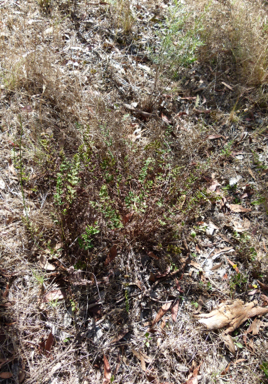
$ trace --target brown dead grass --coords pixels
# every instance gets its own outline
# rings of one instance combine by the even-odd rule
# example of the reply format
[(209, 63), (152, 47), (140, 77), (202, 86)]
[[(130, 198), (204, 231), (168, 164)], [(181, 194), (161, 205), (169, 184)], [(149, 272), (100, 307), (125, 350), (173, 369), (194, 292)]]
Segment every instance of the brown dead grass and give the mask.
[(244, 85), (249, 86), (253, 86), (267, 84), (268, 78), (268, 55), (267, 32), (267, 9), (263, 8), (261, 0), (257, 2), (238, 1), (224, 3), (212, 2), (209, 6), (204, 18), (204, 34), (203, 38), (206, 43), (201, 50), (201, 59), (213, 64), (215, 62), (218, 68), (225, 71), (232, 70), (232, 66), (235, 66), (236, 73), (239, 81)]
[[(230, 356), (218, 334), (204, 332), (192, 319), (193, 305), (201, 294), (207, 297), (207, 308), (230, 295), (228, 284), (216, 289), (212, 300), (199, 274), (187, 270), (181, 282), (169, 279), (150, 280), (170, 267), (180, 268), (183, 259), (196, 250), (198, 243), (190, 234), (194, 224), (210, 217), (218, 198), (205, 194), (210, 175), (214, 171), (222, 184), (235, 169), (245, 175), (243, 165), (220, 153), (223, 147), (219, 141), (214, 144), (207, 140), (207, 134), (218, 129), (214, 124), (206, 126), (206, 120), (193, 115), (184, 121), (178, 115), (179, 107), (164, 95), (164, 79), (155, 90), (154, 76), (137, 77), (136, 85), (142, 88), (138, 93), (134, 87), (124, 87), (116, 70), (99, 59), (84, 65), (83, 59), (69, 53), (72, 47), (84, 47), (74, 29), (75, 18), (90, 13), (102, 23), (113, 22), (105, 4), (94, 11), (86, 2), (77, 3), (56, 2), (52, 8), (45, 2), (22, 2), (18, 3), (19, 13), (14, 12), (16, 4), (3, 6), (3, 34), (1, 38), (1, 136), (3, 148), (0, 161), (5, 187), (2, 194), (1, 259), (4, 269), (3, 286), (6, 291), (4, 303), (11, 303), (10, 307), (1, 307), (1, 320), (4, 330), (0, 359), (12, 359), (1, 371), (9, 369), (19, 381), (19, 370), (25, 373), (25, 383), (103, 383), (103, 355), (107, 356), (116, 383), (185, 382), (196, 366), (202, 363), (200, 374), (202, 383), (220, 382), (221, 373), (227, 366)], [(246, 358), (248, 364), (233, 368), (225, 378), (232, 383), (262, 383), (263, 372), (255, 368), (266, 356), (264, 332), (253, 356), (249, 349), (237, 350), (237, 358)], [(223, 12), (228, 5), (212, 9), (206, 31), (207, 46), (201, 56), (207, 63), (210, 59), (207, 47), (216, 56), (219, 69), (227, 63), (214, 20), (233, 27), (232, 20)], [(264, 84), (264, 73), (251, 64), (252, 52), (260, 52), (258, 43), (252, 44), (252, 36), (239, 29), (244, 46), (251, 47), (251, 56), (240, 56), (238, 68), (241, 79), (249, 79), (247, 85)], [(173, 323), (168, 315), (149, 332), (146, 323), (154, 318), (162, 303), (179, 299), (180, 307), (177, 322)], [(129, 36), (133, 26), (124, 16), (131, 4), (117, 1), (110, 9), (121, 6), (115, 27)], [(78, 241), (88, 225), (98, 225), (101, 233), (93, 238), (94, 250), (85, 250), (78, 246)], [(153, 115), (138, 114), (134, 118), (122, 104), (139, 100), (137, 109)], [(232, 17), (236, 20), (243, 19), (243, 3), (238, 2)], [(239, 127), (228, 124), (229, 140), (238, 138)], [(51, 331), (55, 339), (51, 350), (45, 352), (44, 345)], [(64, 178), (59, 205), (56, 197), (59, 174)], [(144, 131), (140, 140), (133, 138), (136, 125), (140, 125)], [(167, 109), (173, 121), (173, 131), (162, 116)], [(106, 262), (113, 246), (117, 246), (114, 262)], [(60, 298), (46, 301), (45, 296), (55, 290)], [(252, 4), (250, 15), (256, 17), (259, 8)], [(103, 185), (107, 186), (106, 195), (101, 199), (99, 194)], [(117, 226), (112, 216), (107, 215), (107, 208), (116, 213)], [(142, 368), (141, 353), (146, 356), (146, 372)], [(126, 199), (132, 192), (136, 199), (127, 205)], [(265, 60), (260, 56), (256, 63), (264, 68)], [(228, 53), (232, 52), (237, 37), (233, 37)], [(117, 62), (124, 65), (126, 58), (118, 55)], [(77, 174), (72, 173), (78, 159), (80, 163)], [(266, 224), (266, 216), (262, 215), (258, 225)], [(140, 177), (149, 158), (148, 166), (144, 178)], [(264, 264), (267, 258), (263, 254), (257, 256)], [(60, 171), (63, 164), (68, 165), (69, 171)], [(73, 185), (70, 174), (79, 178)], [(207, 241), (200, 230), (198, 238)], [(146, 195), (140, 203), (137, 198), (142, 194)], [(94, 35), (103, 53), (101, 41)], [(43, 259), (49, 260), (49, 267), (43, 263)], [(146, 183), (153, 186), (144, 190)], [(181, 292), (175, 287), (180, 284)]]

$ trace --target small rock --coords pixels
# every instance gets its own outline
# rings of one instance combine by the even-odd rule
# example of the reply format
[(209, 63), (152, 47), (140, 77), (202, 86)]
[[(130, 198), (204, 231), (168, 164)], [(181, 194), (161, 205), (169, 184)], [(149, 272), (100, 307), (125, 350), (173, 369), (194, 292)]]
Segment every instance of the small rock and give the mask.
[(242, 178), (242, 176), (238, 175), (237, 176), (230, 178), (229, 183), (229, 184), (231, 187), (236, 185)]

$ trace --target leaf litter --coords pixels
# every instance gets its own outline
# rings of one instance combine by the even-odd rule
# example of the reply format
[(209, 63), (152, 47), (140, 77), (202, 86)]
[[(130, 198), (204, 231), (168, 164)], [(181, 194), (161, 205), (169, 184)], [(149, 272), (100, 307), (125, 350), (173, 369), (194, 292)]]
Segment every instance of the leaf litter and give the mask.
[[(109, 382), (119, 380), (141, 383), (205, 382), (218, 371), (227, 377), (234, 363), (225, 364), (235, 353), (246, 358), (250, 366), (232, 373), (231, 382), (259, 382), (263, 373), (258, 367), (257, 379), (251, 377), (251, 368), (268, 359), (263, 347), (267, 308), (259, 306), (253, 299), (267, 305), (267, 300), (256, 289), (249, 295), (247, 284), (268, 290), (262, 273), (267, 236), (263, 235), (264, 244), (260, 243), (260, 228), (266, 225), (265, 200), (261, 199), (262, 181), (267, 176), (253, 151), (263, 151), (254, 130), (260, 124), (265, 127), (265, 116), (257, 109), (245, 112), (238, 122), (228, 122), (226, 103), (235, 104), (237, 99), (234, 79), (220, 77), (212, 88), (200, 87), (206, 78), (217, 79), (213, 69), (202, 75), (197, 62), (190, 71), (181, 68), (181, 81), (172, 83), (170, 78), (156, 77), (156, 65), (143, 47), (156, 45), (152, 37), (159, 27), (158, 18), (164, 22), (167, 4), (147, 2), (133, 3), (130, 13), (137, 18), (133, 26), (135, 34), (123, 34), (120, 24), (130, 16), (120, 2), (78, 3), (73, 7), (64, 2), (39, 10), (37, 2), (1, 3), (4, 51), (12, 64), (23, 58), (25, 67), (15, 68), (5, 60), (6, 79), (1, 88), (3, 126), (1, 130), (2, 149), (1, 168), (4, 176), (0, 179), (1, 199), (14, 212), (12, 220), (1, 209), (3, 263), (8, 273), (1, 272), (1, 321), (6, 331), (0, 338), (8, 358), (15, 345), (13, 335), (21, 335), (18, 364), (22, 368), (26, 382), (35, 384), (40, 376), (44, 382), (78, 382), (78, 369), (85, 382)], [(85, 146), (92, 138), (97, 154), (103, 152), (99, 140), (93, 140), (96, 131), (106, 126), (124, 127), (124, 120), (127, 128), (124, 133), (137, 147), (137, 154), (155, 145), (151, 158), (158, 152), (159, 141), (167, 144), (179, 169), (188, 169), (200, 194), (208, 194), (197, 211), (182, 220), (182, 212), (190, 206), (191, 185), (174, 203), (174, 221), (178, 227), (180, 238), (172, 239), (164, 250), (161, 244), (166, 223), (161, 222), (162, 232), (151, 231), (151, 237), (143, 238), (152, 223), (144, 217), (139, 221), (142, 231), (137, 230), (137, 221), (144, 207), (138, 212), (137, 200), (127, 209), (118, 201), (125, 236), (133, 235), (127, 247), (121, 249), (121, 228), (112, 228), (106, 233), (102, 222), (100, 241), (93, 250), (80, 251), (76, 236), (67, 244), (66, 239), (78, 226), (77, 237), (83, 232), (82, 210), (71, 218), (62, 215), (62, 225), (67, 222), (70, 226), (62, 238), (50, 214), (56, 210), (53, 199), (56, 176), (63, 153), (69, 161), (81, 142)], [(240, 336), (259, 338), (260, 346), (255, 344), (248, 349), (237, 347), (231, 334), (235, 329)], [(32, 147), (21, 169), (22, 159), (11, 157), (10, 148), (19, 149), (21, 139), (25, 150), (30, 142)], [(160, 206), (168, 193), (172, 192), (172, 180), (167, 178), (160, 197), (151, 202), (152, 207)], [(23, 18), (28, 18), (23, 46), (17, 39), (15, 32)], [(160, 168), (150, 170), (144, 183), (151, 181), (157, 171), (159, 179), (167, 171)], [(96, 212), (84, 210), (86, 225), (94, 225)], [(191, 318), (197, 306), (199, 313), (205, 307), (209, 313), (196, 315), (201, 325)], [(47, 60), (37, 62), (43, 56), (34, 54), (41, 48), (48, 52)], [(257, 317), (245, 332), (245, 321), (256, 316), (263, 316), (262, 323)], [(220, 334), (211, 332), (209, 340), (203, 324), (209, 329), (226, 329)], [(124, 182), (118, 181), (119, 197), (124, 200)], [(58, 26), (50, 23), (50, 12), (61, 20)], [(42, 347), (46, 354), (40, 354), (40, 334), (47, 335)], [(81, 125), (89, 127), (86, 135), (80, 142)], [(42, 172), (34, 166), (37, 159), (45, 164)], [(40, 81), (38, 67), (31, 67), (35, 61), (44, 71)], [(0, 377), (13, 375), (3, 366)], [(38, 49), (30, 36), (37, 36), (41, 43)], [(49, 145), (55, 145), (56, 151), (49, 157)], [(23, 136), (18, 117), (20, 113), (23, 117)], [(132, 191), (139, 182), (137, 177), (132, 180)], [(83, 186), (74, 191), (83, 198)], [(146, 325), (148, 321), (152, 332), (147, 336)], [(9, 370), (13, 368), (11, 357), (7, 361)], [(12, 84), (9, 73), (18, 76)], [(92, 187), (90, 177), (82, 182)], [(122, 148), (118, 146), (116, 156), (120, 157)], [(107, 159), (103, 158), (102, 169), (107, 166)], [(207, 160), (211, 165), (201, 172)], [(256, 189), (260, 195), (254, 203)], [(26, 194), (21, 193), (21, 180)], [(41, 142), (42, 152), (35, 144)], [(139, 27), (145, 32), (139, 36)], [(55, 244), (61, 244), (59, 253)], [(239, 300), (242, 293), (245, 302)], [(47, 359), (45, 368), (42, 359)]]

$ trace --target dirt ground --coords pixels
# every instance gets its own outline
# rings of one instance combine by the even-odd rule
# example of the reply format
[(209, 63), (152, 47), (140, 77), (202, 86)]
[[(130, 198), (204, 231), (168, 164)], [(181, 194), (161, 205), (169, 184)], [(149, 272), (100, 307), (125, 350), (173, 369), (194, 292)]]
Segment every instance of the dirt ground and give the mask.
[[(0, 256), (0, 383), (55, 384), (94, 383), (153, 384), (268, 383), (268, 271), (267, 267), (268, 155), (268, 64), (255, 71), (262, 58), (261, 53), (249, 73), (247, 67), (230, 56), (226, 46), (215, 54), (210, 43), (219, 33), (204, 35), (205, 25), (195, 19), (196, 36), (207, 37), (207, 44), (196, 43), (198, 55), (194, 61), (186, 37), (182, 45), (172, 38), (180, 33), (187, 37), (191, 18), (184, 19), (182, 26), (169, 23), (174, 5), (171, 1), (142, 1), (0, 0)], [(219, 9), (229, 19), (234, 6), (217, 2)], [(213, 14), (209, 19), (219, 23), (223, 36), (228, 27)], [(256, 1), (256, 6), (264, 16), (268, 5)]]

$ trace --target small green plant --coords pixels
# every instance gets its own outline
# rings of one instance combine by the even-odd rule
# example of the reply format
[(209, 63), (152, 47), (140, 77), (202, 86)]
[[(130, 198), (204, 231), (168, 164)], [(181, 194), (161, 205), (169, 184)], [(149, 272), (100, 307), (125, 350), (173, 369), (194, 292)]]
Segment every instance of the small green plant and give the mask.
[(58, 299), (54, 300), (50, 300), (49, 303), (50, 306), (55, 309), (59, 304), (58, 301)]
[(264, 161), (261, 161), (259, 156), (256, 152), (252, 151), (253, 157), (253, 162), (256, 168), (256, 169), (261, 170), (267, 170), (267, 166), (262, 162)]
[(92, 237), (100, 232), (100, 230), (98, 226), (87, 226), (85, 230), (85, 233), (82, 234), (80, 238), (78, 238), (78, 243), (81, 249), (88, 250), (93, 248), (93, 239)]
[(44, 283), (45, 279), (44, 275), (42, 275), (32, 270), (32, 273), (34, 277), (38, 283), (39, 284), (42, 286)]
[(125, 290), (125, 300), (126, 312), (129, 313), (130, 306), (129, 299), (129, 292), (127, 287)]
[(74, 266), (74, 269), (77, 270), (85, 270), (86, 268), (86, 263), (81, 261), (80, 259)]
[(110, 198), (108, 191), (108, 187), (105, 183), (100, 189), (99, 194), (99, 201), (97, 202), (90, 202), (92, 206), (102, 213), (107, 220), (108, 222), (107, 224), (109, 228), (113, 229), (117, 228), (122, 228), (123, 226), (120, 215), (116, 208), (115, 207), (114, 201)]
[(266, 198), (264, 197), (260, 197), (260, 198), (256, 200), (251, 202), (252, 205), (260, 205), (265, 203), (266, 202)]
[(231, 156), (232, 150), (233, 140), (229, 141), (225, 146), (224, 149), (222, 149), (221, 153), (224, 157), (229, 158)]
[[(224, 187), (221, 188), (226, 191), (235, 192), (237, 188), (237, 185), (236, 184), (232, 186), (228, 184)], [(223, 152), (222, 153), (223, 155)]]
[(199, 306), (200, 305), (196, 302), (191, 302), (192, 305), (197, 309)]
[(265, 376), (268, 377), (268, 362), (262, 362), (260, 365), (260, 369), (263, 371)]
[[(237, 341), (233, 343), (240, 349), (243, 349), (245, 347), (239, 342)], [(235, 338), (238, 339), (238, 338), (239, 337)]]
[(144, 342), (147, 347), (149, 348), (150, 344), (150, 342), (152, 339), (150, 336), (149, 332), (146, 332), (145, 334), (145, 338)]
[(78, 308), (76, 302), (72, 299), (70, 299), (71, 308), (73, 316), (78, 310)]
[(181, 248), (173, 244), (169, 244), (167, 248), (167, 252), (169, 252), (176, 255), (181, 254), (182, 251)]
[(177, 271), (178, 269), (178, 268), (175, 263), (171, 263), (170, 266), (170, 271)]
[(74, 155), (72, 162), (64, 158), (61, 164), (59, 172), (57, 174), (56, 192), (54, 196), (55, 201), (58, 206), (62, 208), (62, 213), (66, 214), (76, 196), (76, 191), (75, 186), (79, 183), (79, 179), (78, 175), (80, 166), (79, 154)]
[[(193, 19), (192, 17), (192, 12), (188, 10), (184, 4), (176, 0), (174, 0), (169, 9), (169, 13), (167, 18), (161, 27), (161, 32), (160, 36), (161, 42), (161, 47), (159, 52), (153, 55), (154, 61), (162, 67), (167, 64), (170, 70), (173, 71), (173, 76), (175, 75), (179, 66), (188, 66), (197, 60), (197, 49), (202, 46), (203, 42), (200, 37), (200, 33), (203, 29), (202, 20), (202, 15)], [(191, 18), (191, 23), (188, 22)]]
[[(237, 273), (231, 278), (230, 283), (230, 288), (231, 292), (234, 292), (238, 286), (239, 289), (240, 288), (244, 285), (243, 284), (247, 283), (248, 279), (248, 277), (244, 275), (239, 272), (240, 273)], [(236, 267), (235, 265), (234, 268)]]

